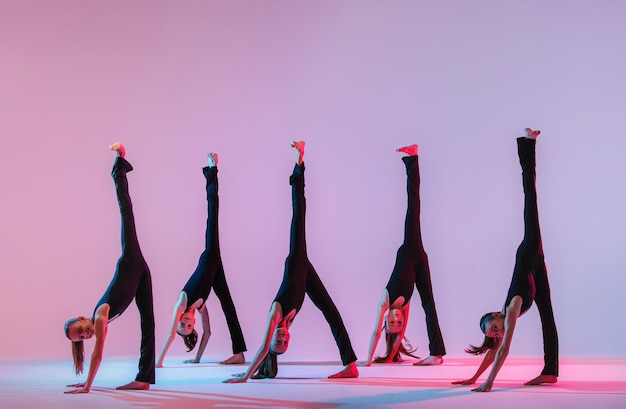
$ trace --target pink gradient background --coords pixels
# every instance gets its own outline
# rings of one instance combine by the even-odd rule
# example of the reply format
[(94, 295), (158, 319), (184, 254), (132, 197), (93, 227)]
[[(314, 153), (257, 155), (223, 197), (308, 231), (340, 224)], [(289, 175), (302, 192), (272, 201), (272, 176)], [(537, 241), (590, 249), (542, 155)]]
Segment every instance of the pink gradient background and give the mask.
[[(153, 276), (158, 350), (163, 342), (175, 299), (195, 267), (202, 248), (206, 213), (201, 169), (207, 150), (220, 153), (222, 257), (251, 357), (261, 341), (267, 311), (280, 283), (289, 238), (290, 192), (287, 179), (295, 157), (288, 144), (293, 139), (307, 140), (308, 254), (341, 312), (360, 360), (365, 358), (377, 303), (391, 271), (402, 231), (406, 203), (404, 171), (395, 147), (417, 142), (421, 151), (423, 232), (442, 329), (449, 355), (458, 357), (467, 343), (482, 340), (476, 323), (483, 312), (501, 308), (508, 287), (516, 248), (522, 236), (522, 190), (514, 139), (526, 125), (542, 129), (538, 152), (538, 190), (544, 244), (563, 356), (626, 356), (625, 288), (626, 256), (626, 163), (626, 58), (624, 51), (626, 4), (615, 1), (326, 1), (304, 2), (282, 1), (0, 1), (0, 133), (2, 140), (0, 216), (2, 225), (0, 240), (0, 358), (70, 358), (69, 345), (62, 332), (62, 323), (72, 315), (89, 315), (111, 279), (119, 252), (119, 218), (110, 171), (114, 155), (105, 148), (117, 139), (125, 142), (134, 171), (129, 177), (141, 244)], [(326, 323), (310, 301), (306, 301), (292, 329), (292, 344), (285, 360), (337, 360), (339, 356)], [(138, 313), (134, 305), (111, 325), (104, 355), (136, 356), (139, 345)], [(519, 323), (511, 356), (541, 356), (541, 331), (535, 307)], [(213, 334), (204, 357), (224, 358), (230, 353), (230, 339), (215, 295), (209, 301)], [(422, 356), (428, 351), (423, 315), (416, 292), (407, 334)], [(183, 342), (174, 342), (169, 358), (183, 354)]]

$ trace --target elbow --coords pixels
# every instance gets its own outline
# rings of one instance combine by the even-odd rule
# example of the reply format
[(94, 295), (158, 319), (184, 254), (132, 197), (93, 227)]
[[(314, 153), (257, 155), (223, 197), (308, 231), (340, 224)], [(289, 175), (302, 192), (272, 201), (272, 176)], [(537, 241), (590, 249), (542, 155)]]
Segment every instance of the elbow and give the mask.
[(504, 359), (508, 356), (509, 352), (509, 348), (503, 348), (499, 349), (496, 355), (496, 359), (500, 359), (500, 360)]

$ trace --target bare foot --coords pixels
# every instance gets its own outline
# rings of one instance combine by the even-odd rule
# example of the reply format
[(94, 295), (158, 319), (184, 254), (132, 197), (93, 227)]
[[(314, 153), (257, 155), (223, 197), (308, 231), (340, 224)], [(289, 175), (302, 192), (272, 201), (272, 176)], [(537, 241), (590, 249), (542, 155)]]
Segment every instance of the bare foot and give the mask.
[(129, 383), (128, 384), (116, 387), (117, 390), (149, 390), (150, 388), (150, 384), (145, 382), (137, 381), (133, 381)]
[(525, 385), (537, 385), (544, 384), (548, 383), (553, 384), (557, 382), (557, 377), (553, 375), (539, 375), (539, 376), (525, 383)]
[(540, 134), (541, 131), (539, 130), (534, 130), (530, 128), (525, 128), (526, 138), (536, 140)]
[(244, 354), (243, 352), (235, 354), (234, 355), (227, 359), (219, 363), (222, 365), (240, 364), (244, 364), (245, 363), (245, 359)]
[(117, 142), (109, 146), (109, 149), (117, 152), (117, 156), (124, 158), (125, 156), (125, 147), (119, 142)]
[(302, 165), (305, 151), (305, 142), (303, 141), (294, 141), (291, 143), (291, 147), (296, 149), (298, 152), (298, 156), (297, 163), (298, 165)]
[(430, 356), (417, 362), (412, 365), (416, 366), (423, 366), (440, 365), (444, 362), (442, 356)]
[(357, 378), (359, 374), (357, 367), (355, 362), (352, 362), (344, 367), (344, 369), (337, 373), (329, 376), (328, 378), (332, 379), (341, 378)]
[(399, 148), (395, 151), (400, 152), (407, 154), (409, 156), (418, 156), (418, 145), (416, 144), (412, 144), (414, 145), (411, 145)]
[(211, 167), (216, 167), (218, 164), (218, 157), (217, 153), (209, 152), (211, 153), (207, 153), (207, 156), (210, 168)]

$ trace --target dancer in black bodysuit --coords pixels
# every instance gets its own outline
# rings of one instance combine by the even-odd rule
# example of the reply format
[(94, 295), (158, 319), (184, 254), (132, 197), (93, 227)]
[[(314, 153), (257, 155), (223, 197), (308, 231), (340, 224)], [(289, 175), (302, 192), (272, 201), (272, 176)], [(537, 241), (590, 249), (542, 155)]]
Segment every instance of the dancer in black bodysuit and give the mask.
[[(371, 338), (368, 355), (368, 360), (363, 364), (370, 365), (372, 361), (381, 363), (402, 361), (401, 354), (415, 357), (411, 348), (403, 344), (408, 321), (410, 301), (414, 286), (418, 289), (425, 314), (429, 342), (430, 356), (416, 363), (415, 365), (437, 365), (443, 362), (442, 357), (446, 352), (437, 316), (431, 282), (428, 259), (422, 243), (420, 217), (420, 199), (419, 194), (420, 178), (417, 145), (411, 145), (396, 150), (409, 155), (402, 158), (406, 168), (407, 178), (407, 193), (408, 201), (404, 232), (404, 241), (398, 250), (394, 269), (379, 304), (375, 328)], [(374, 353), (384, 327), (387, 347), (385, 356), (374, 359)]]
[(277, 373), (276, 355), (284, 353), (288, 348), (290, 336), (288, 331), (290, 326), (301, 307), (306, 293), (314, 304), (321, 310), (330, 327), (340, 352), (344, 369), (329, 378), (357, 377), (356, 358), (339, 312), (307, 257), (305, 225), (306, 202), (304, 192), (304, 165), (303, 161), (305, 142), (295, 142), (291, 144), (298, 152), (298, 160), (290, 179), (292, 190), (292, 201), (293, 213), (291, 227), (290, 251), (285, 263), (283, 280), (268, 315), (268, 321), (263, 344), (253, 359), (247, 371), (223, 382), (234, 383), (245, 382), (260, 368), (253, 378), (273, 378)]
[(97, 304), (92, 318), (79, 317), (68, 320), (65, 325), (65, 334), (71, 340), (76, 374), (82, 373), (84, 352), (83, 347), (83, 340), (88, 339), (95, 335), (96, 341), (86, 382), (67, 386), (76, 388), (65, 393), (88, 393), (91, 387), (102, 359), (102, 355), (108, 323), (120, 316), (134, 299), (140, 312), (141, 330), (141, 344), (139, 364), (139, 371), (134, 381), (116, 389), (149, 389), (149, 385), (155, 383), (155, 345), (152, 288), (150, 271), (142, 255), (137, 238), (131, 200), (129, 194), (126, 173), (134, 169), (125, 159), (125, 149), (119, 142), (109, 147), (117, 152), (117, 157), (112, 171), (122, 220), (121, 232), (122, 254), (118, 260), (115, 274), (109, 286)]
[(537, 385), (545, 383), (556, 383), (558, 375), (558, 336), (553, 314), (549, 285), (540, 232), (535, 179), (535, 154), (536, 140), (541, 132), (526, 128), (527, 137), (517, 138), (518, 152), (522, 173), (524, 196), (524, 238), (517, 251), (515, 265), (512, 280), (502, 312), (487, 313), (481, 318), (480, 327), (485, 336), (483, 343), (480, 347), (471, 346), (465, 351), (475, 355), (486, 354), (481, 364), (473, 377), (466, 380), (454, 382), (454, 384), (470, 385), (475, 383), (478, 378), (493, 362), (493, 366), (485, 382), (472, 391), (487, 392), (491, 390), (494, 381), (508, 354), (517, 319), (529, 309), (534, 299), (539, 311), (542, 326), (544, 349), (544, 369), (539, 376), (526, 383), (526, 385)]
[(195, 309), (199, 311), (202, 318), (203, 328), (203, 335), (195, 359), (186, 360), (185, 363), (199, 363), (211, 333), (210, 329), (209, 314), (205, 304), (212, 288), (220, 302), (225, 315), (232, 342), (233, 356), (220, 364), (243, 364), (245, 360), (244, 353), (246, 346), (235, 308), (227, 285), (220, 253), (218, 226), (219, 197), (218, 192), (218, 156), (214, 153), (208, 153), (209, 166), (202, 168), (206, 179), (207, 209), (207, 223), (205, 233), (205, 249), (201, 255), (196, 269), (185, 285), (174, 308), (173, 321), (169, 332), (157, 361), (157, 367), (161, 367), (165, 356), (176, 334), (181, 335), (190, 351), (194, 348), (197, 341), (197, 333), (194, 328), (195, 322)]

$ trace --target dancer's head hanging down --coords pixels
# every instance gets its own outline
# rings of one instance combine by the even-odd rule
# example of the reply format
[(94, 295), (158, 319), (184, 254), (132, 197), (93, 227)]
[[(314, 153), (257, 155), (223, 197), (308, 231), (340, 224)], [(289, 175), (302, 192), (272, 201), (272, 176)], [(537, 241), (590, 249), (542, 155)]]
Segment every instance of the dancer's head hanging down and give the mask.
[(64, 326), (64, 332), (67, 338), (72, 341), (72, 353), (74, 364), (74, 368), (77, 375), (83, 373), (84, 353), (84, 346), (83, 341), (92, 338), (95, 333), (93, 320), (86, 318), (83, 315), (67, 320)]
[(191, 351), (195, 348), (198, 338), (198, 332), (194, 329), (195, 325), (195, 311), (190, 310), (185, 312), (181, 315), (179, 323), (175, 332), (182, 337), (185, 345), (188, 349), (187, 353)]

